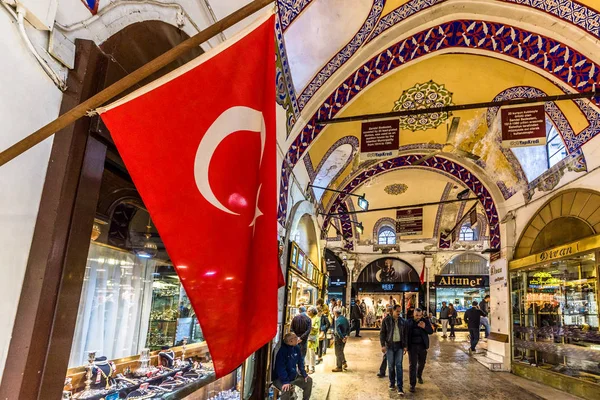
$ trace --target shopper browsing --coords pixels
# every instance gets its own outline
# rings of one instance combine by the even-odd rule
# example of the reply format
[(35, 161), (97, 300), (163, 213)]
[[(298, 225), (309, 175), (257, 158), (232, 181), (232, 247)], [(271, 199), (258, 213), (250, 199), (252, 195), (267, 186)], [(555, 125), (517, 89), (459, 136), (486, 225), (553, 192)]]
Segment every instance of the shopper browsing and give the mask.
[(283, 343), (276, 356), (273, 371), (273, 385), (282, 392), (280, 400), (290, 400), (295, 386), (301, 388), (303, 392), (303, 400), (309, 400), (311, 395), (313, 383), (311, 378), (306, 374), (304, 363), (304, 358), (298, 345), (300, 340), (295, 333), (290, 332), (284, 336)]
[(470, 338), (470, 349), (469, 353), (476, 352), (476, 345), (478, 344), (480, 336), (481, 317), (486, 315), (479, 307), (477, 301), (472, 301), (472, 307), (467, 310), (464, 315), (465, 322), (467, 322)]
[(414, 312), (413, 319), (407, 321), (407, 328), (409, 363), (409, 373), (410, 391), (415, 393), (415, 387), (418, 379), (419, 384), (423, 384), (422, 376), (426, 361), (427, 355), (427, 351), (429, 347), (429, 335), (433, 334), (433, 330), (430, 322), (428, 318), (424, 317), (423, 312), (419, 307)]
[(485, 330), (485, 338), (489, 338), (488, 337), (490, 333), (489, 312), (489, 304), (490, 296), (486, 294), (483, 301), (479, 304), (480, 310), (486, 315), (481, 317), (481, 324), (484, 326)]
[(395, 390), (397, 386), (398, 395), (404, 396), (403, 385), (403, 375), (402, 366), (403, 356), (407, 351), (407, 338), (405, 320), (400, 316), (401, 312), (401, 305), (395, 305), (392, 310), (392, 314), (387, 316), (383, 321), (380, 335), (381, 351), (386, 354), (388, 363), (390, 384), (389, 386), (390, 390)]
[(291, 322), (290, 328), (291, 332), (295, 333), (301, 341), (299, 345), (303, 357), (306, 357), (307, 351), (308, 337), (312, 328), (312, 320), (306, 314), (306, 307), (300, 305), (299, 310), (299, 314), (294, 317)]
[(308, 311), (308, 315), (311, 319), (311, 329), (308, 338), (306, 364), (309, 375), (315, 372), (316, 358), (316, 354), (318, 350), (318, 339), (320, 324), (320, 318), (318, 315), (318, 310), (314, 307), (310, 307)]
[(448, 315), (449, 308), (447, 307), (447, 303), (443, 300), (442, 305), (442, 306), (440, 310), (440, 314), (439, 318), (442, 326), (442, 338), (446, 338), (447, 336), (447, 330), (449, 322), (449, 313)]
[(346, 342), (348, 337), (350, 333), (350, 327), (347, 319), (342, 315), (342, 311), (338, 308), (334, 309), (335, 319), (335, 326), (334, 333), (335, 337), (334, 341), (336, 360), (336, 368), (331, 371), (334, 372), (341, 372), (347, 369), (347, 363), (345, 357), (344, 351)]

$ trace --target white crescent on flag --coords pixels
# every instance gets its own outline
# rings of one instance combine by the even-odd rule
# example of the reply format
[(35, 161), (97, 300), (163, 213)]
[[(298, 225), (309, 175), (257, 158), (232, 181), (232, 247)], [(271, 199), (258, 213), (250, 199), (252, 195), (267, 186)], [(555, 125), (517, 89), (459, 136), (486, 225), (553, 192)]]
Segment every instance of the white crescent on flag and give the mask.
[(228, 109), (221, 114), (212, 124), (206, 132), (199, 145), (196, 154), (194, 166), (194, 174), (196, 183), (199, 190), (203, 197), (213, 206), (227, 213), (235, 215), (240, 215), (226, 208), (216, 197), (210, 185), (209, 176), (209, 169), (213, 154), (221, 142), (228, 136), (239, 131), (243, 131), (260, 132), (261, 138), (261, 150), (260, 161), (262, 162), (266, 137), (265, 123), (262, 112), (247, 107), (237, 106)]

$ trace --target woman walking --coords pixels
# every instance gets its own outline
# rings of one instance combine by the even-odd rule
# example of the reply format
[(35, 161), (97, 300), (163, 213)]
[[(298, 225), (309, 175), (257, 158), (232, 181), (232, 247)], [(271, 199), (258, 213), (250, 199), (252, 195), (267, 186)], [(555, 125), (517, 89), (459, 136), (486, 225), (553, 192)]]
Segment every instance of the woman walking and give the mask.
[(327, 338), (327, 334), (331, 326), (329, 311), (328, 307), (322, 307), (320, 314), (320, 324), (319, 339), (318, 354), (317, 364), (323, 361), (323, 355), (325, 355), (329, 344)]
[(320, 317), (318, 316), (318, 312), (315, 307), (311, 307), (308, 311), (308, 315), (311, 319), (312, 323), (310, 332), (308, 338), (308, 344), (306, 360), (306, 365), (307, 371), (310, 375), (315, 372), (316, 358), (316, 354), (318, 347), (319, 342), (318, 338), (320, 326)]
[(451, 338), (455, 337), (455, 326), (457, 322), (457, 312), (452, 303), (450, 303), (448, 307), (448, 316), (450, 328), (450, 333), (449, 337)]

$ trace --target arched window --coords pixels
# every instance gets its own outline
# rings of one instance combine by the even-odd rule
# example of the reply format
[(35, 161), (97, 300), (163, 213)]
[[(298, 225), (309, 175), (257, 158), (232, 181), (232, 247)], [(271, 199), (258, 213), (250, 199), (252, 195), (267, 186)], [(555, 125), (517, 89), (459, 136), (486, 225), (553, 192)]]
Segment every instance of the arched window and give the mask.
[(474, 230), (468, 224), (464, 224), (461, 228), (459, 236), (459, 240), (462, 241), (473, 241), (477, 240), (477, 238)]
[(390, 227), (388, 226), (384, 226), (379, 230), (378, 237), (378, 244), (382, 245), (391, 244), (396, 244), (396, 234), (394, 230)]
[(563, 140), (559, 132), (549, 118), (546, 118), (546, 130), (547, 142), (546, 146), (536, 146), (511, 148), (514, 154), (519, 161), (524, 172), (529, 182), (530, 182), (542, 175), (545, 171), (556, 164), (567, 156), (567, 151)]

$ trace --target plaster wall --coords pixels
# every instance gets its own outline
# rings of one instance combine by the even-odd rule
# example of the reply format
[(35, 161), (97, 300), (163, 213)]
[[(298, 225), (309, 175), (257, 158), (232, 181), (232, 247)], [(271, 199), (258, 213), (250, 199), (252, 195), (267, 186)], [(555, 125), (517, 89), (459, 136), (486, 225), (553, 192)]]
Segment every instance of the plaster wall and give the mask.
[[(32, 238), (53, 138), (49, 138), (29, 151), (0, 168), (0, 185), (3, 189), (0, 198), (0, 232), (2, 276), (0, 283), (0, 314), (3, 318), (3, 327), (0, 331), (0, 378), (4, 368)], [(18, 32), (17, 25), (4, 8), (0, 7), (0, 53), (2, 57), (0, 64), (0, 86), (2, 90), (0, 97), (0, 124), (2, 131), (0, 138), (0, 149), (5, 149), (53, 119), (57, 116), (62, 96), (61, 92), (48, 77), (26, 47)]]

